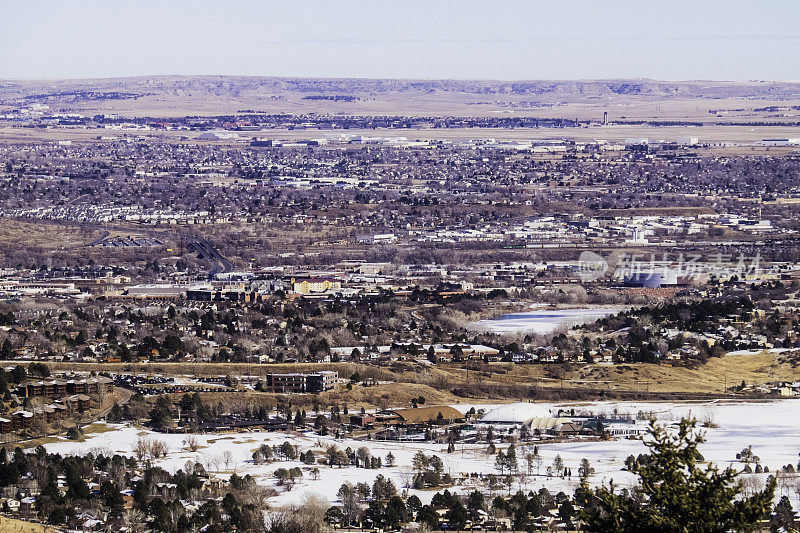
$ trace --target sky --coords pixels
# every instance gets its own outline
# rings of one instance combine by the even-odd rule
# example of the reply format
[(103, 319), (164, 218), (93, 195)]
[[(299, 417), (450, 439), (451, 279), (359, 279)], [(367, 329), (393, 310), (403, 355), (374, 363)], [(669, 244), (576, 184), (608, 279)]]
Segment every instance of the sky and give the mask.
[(107, 0), (0, 0), (0, 78), (85, 78), (171, 74), (227, 74), (232, 75), (499, 80), (627, 78), (800, 81), (800, 2), (793, 0), (708, 0), (616, 1), (404, 0), (400, 2), (339, 0), (261, 1)]

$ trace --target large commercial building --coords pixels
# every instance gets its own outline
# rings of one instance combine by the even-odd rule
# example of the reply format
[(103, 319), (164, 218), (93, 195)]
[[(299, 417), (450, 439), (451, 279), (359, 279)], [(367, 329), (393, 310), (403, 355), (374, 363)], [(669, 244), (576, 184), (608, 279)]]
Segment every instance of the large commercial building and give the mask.
[(314, 373), (298, 373), (268, 374), (266, 377), (266, 387), (269, 391), (283, 393), (314, 393), (332, 390), (338, 377), (338, 373), (334, 371), (323, 371)]
[(335, 278), (330, 277), (326, 278), (296, 278), (291, 280), (291, 284), (293, 292), (303, 294), (322, 293), (331, 290), (336, 290), (341, 289), (341, 280)]
[(17, 388), (17, 393), (24, 397), (36, 397), (40, 396), (52, 398), (59, 398), (68, 395), (79, 395), (109, 393), (113, 392), (113, 381), (105, 376), (98, 376), (82, 379), (57, 379), (37, 381), (31, 381), (21, 385)]

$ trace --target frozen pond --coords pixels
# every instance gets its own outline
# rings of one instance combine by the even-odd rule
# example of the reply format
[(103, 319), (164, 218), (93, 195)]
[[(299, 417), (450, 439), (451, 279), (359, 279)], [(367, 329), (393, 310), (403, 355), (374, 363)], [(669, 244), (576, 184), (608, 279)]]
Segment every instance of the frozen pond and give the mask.
[(591, 322), (619, 312), (621, 310), (614, 308), (572, 308), (574, 309), (542, 310), (508, 314), (495, 318), (470, 323), (469, 328), (475, 331), (487, 332), (499, 334), (520, 333), (550, 334), (562, 327), (569, 328), (578, 325)]

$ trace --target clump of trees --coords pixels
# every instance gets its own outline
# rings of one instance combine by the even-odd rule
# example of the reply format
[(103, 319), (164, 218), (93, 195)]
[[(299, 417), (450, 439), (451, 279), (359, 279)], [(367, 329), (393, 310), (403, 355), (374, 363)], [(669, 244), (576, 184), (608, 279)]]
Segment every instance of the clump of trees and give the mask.
[(137, 439), (136, 443), (132, 446), (132, 450), (137, 460), (141, 462), (148, 458), (156, 459), (166, 457), (169, 451), (169, 447), (166, 442), (158, 439), (153, 439), (143, 436)]
[(444, 473), (444, 464), (440, 457), (433, 455), (427, 456), (423, 451), (418, 451), (412, 459), (412, 466), (414, 473), (411, 485), (416, 489), (433, 488), (448, 485), (452, 483), (452, 479), (449, 473)]
[[(78, 516), (85, 512), (102, 517), (103, 529), (172, 533), (182, 531), (202, 530), (214, 533), (230, 531), (265, 531), (263, 513), (266, 508), (266, 491), (258, 486), (250, 476), (240, 477), (235, 474), (219, 488), (210, 489), (205, 482), (209, 477), (201, 464), (189, 462), (173, 475), (160, 468), (145, 464), (140, 473), (136, 471), (136, 460), (119, 455), (92, 454), (63, 456), (49, 453), (40, 445), (34, 451), (26, 453), (18, 447), (11, 453), (0, 447), (0, 491), (16, 494), (32, 487), (38, 491), (34, 510), (43, 523), (73, 530), (82, 529), (85, 519)], [(187, 510), (181, 502), (186, 500), (199, 503), (195, 511)], [(123, 495), (125, 489), (132, 492), (132, 506), (126, 506)], [(89, 489), (92, 482), (99, 484), (95, 490)]]

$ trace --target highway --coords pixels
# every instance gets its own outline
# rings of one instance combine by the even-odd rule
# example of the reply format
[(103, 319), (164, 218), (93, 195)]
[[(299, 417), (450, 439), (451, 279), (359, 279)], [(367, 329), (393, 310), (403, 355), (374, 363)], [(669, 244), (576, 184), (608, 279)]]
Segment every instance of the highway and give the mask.
[(194, 250), (205, 260), (209, 262), (212, 266), (209, 272), (209, 278), (213, 278), (216, 274), (229, 272), (233, 271), (233, 264), (222, 256), (208, 241), (196, 236), (192, 236), (187, 244), (187, 247)]

